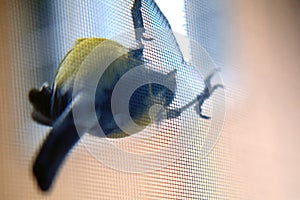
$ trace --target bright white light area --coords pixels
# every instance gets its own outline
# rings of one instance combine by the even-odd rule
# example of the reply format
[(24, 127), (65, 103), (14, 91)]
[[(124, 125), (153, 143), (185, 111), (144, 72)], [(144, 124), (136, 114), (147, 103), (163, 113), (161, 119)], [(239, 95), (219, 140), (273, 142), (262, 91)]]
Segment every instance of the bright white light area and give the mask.
[(184, 0), (157, 0), (155, 1), (161, 10), (167, 18), (172, 27), (173, 31), (187, 36), (185, 28), (186, 20), (184, 9)]

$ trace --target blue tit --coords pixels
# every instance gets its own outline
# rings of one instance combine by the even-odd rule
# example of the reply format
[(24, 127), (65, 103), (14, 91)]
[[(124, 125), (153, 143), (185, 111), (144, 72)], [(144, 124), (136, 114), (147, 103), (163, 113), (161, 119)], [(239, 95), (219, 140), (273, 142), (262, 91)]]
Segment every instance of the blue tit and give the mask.
[[(91, 74), (97, 74), (98, 67), (106, 68), (99, 79), (95, 95), (95, 110), (97, 118), (97, 123), (102, 129), (105, 135), (110, 138), (120, 138), (128, 136), (117, 124), (114, 117), (122, 118), (122, 113), (117, 116), (113, 116), (112, 105), (112, 96), (114, 88), (121, 78), (123, 76), (132, 69), (136, 67), (144, 64), (143, 54), (144, 46), (143, 41), (151, 42), (154, 39), (144, 37), (145, 29), (143, 23), (141, 8), (141, 0), (134, 0), (131, 10), (136, 41), (138, 45), (138, 49), (129, 49), (114, 41), (103, 38), (86, 38), (78, 39), (73, 46), (66, 54), (60, 62), (52, 86), (46, 83), (39, 89), (31, 89), (29, 93), (29, 100), (33, 107), (32, 116), (33, 120), (43, 125), (51, 126), (52, 128), (40, 148), (33, 165), (33, 174), (37, 181), (39, 188), (43, 191), (49, 191), (58, 171), (71, 149), (75, 146), (84, 132), (91, 133), (97, 135), (97, 133), (93, 133), (95, 124), (89, 123), (90, 119), (84, 117), (75, 124), (76, 117), (74, 119), (72, 111), (83, 102), (77, 101), (85, 93), (79, 91), (74, 98), (73, 94), (76, 77), (80, 77), (84, 82), (89, 83)], [(221, 86), (221, 85), (211, 88), (210, 84), (197, 98), (181, 108), (175, 109), (170, 109), (169, 106), (174, 100), (176, 88), (176, 70), (164, 74), (148, 69), (150, 74), (161, 80), (166, 80), (170, 88), (162, 84), (150, 82), (139, 87), (132, 94), (129, 101), (129, 113), (132, 121), (144, 128), (152, 122), (148, 113), (149, 109), (155, 104), (159, 104), (165, 109), (166, 119), (177, 118), (184, 111), (197, 102), (201, 112), (201, 107), (204, 102), (210, 95), (212, 91)], [(108, 57), (117, 52), (121, 56), (114, 60), (109, 66), (89, 65), (88, 70), (81, 70), (83, 62), (86, 62), (99, 46), (105, 44), (105, 55), (99, 56), (104, 60)], [(170, 28), (166, 19), (156, 5), (156, 10), (166, 23), (168, 28)], [(158, 118), (161, 119), (161, 112), (158, 112)], [(78, 133), (78, 126), (83, 129)], [(153, 6), (155, 2), (151, 1)]]
[[(124, 47), (116, 42), (101, 38), (84, 38), (77, 40), (74, 46), (65, 56), (60, 63), (52, 87), (46, 84), (43, 85), (40, 90), (36, 89), (32, 89), (29, 94), (29, 99), (34, 109), (32, 114), (32, 118), (39, 123), (53, 127), (44, 142), (37, 156), (33, 166), (33, 173), (37, 180), (39, 187), (44, 191), (49, 189), (60, 166), (68, 153), (80, 138), (74, 123), (72, 112), (73, 99), (72, 96), (73, 87), (76, 76), (88, 76), (89, 73), (93, 73), (96, 69), (91, 66), (88, 73), (80, 74), (80, 69), (81, 64), (94, 49), (105, 41), (108, 55), (114, 51), (126, 52)], [(106, 137), (115, 138), (125, 137), (129, 135), (124, 133), (118, 126), (114, 119), (111, 107), (111, 102), (112, 92), (116, 84), (123, 75), (131, 69), (143, 63), (136, 55), (138, 50), (129, 50), (124, 54), (109, 65), (102, 75), (99, 81), (95, 97), (95, 107), (99, 123)], [(176, 85), (175, 76), (177, 71), (173, 71), (168, 74), (163, 74), (156, 72), (160, 79), (169, 79), (175, 87), (171, 90), (157, 83), (151, 83), (143, 85), (136, 90), (132, 95), (129, 102), (129, 111), (133, 121), (142, 126), (147, 126), (151, 121), (147, 113), (152, 105), (156, 104), (160, 104), (165, 107), (169, 106), (174, 98), (174, 92)], [(89, 132), (90, 127), (86, 127), (85, 131)], [(85, 81), (89, 82), (88, 77)]]

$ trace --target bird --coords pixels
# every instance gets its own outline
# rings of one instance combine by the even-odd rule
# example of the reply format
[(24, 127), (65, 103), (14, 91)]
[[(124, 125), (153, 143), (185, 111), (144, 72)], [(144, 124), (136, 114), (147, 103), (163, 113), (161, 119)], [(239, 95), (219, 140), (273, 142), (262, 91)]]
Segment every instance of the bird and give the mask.
[[(110, 64), (105, 70), (100, 79), (97, 88), (95, 98), (95, 106), (99, 123), (107, 137), (116, 138), (124, 137), (129, 135), (122, 131), (115, 122), (111, 108), (111, 102), (112, 92), (116, 84), (123, 75), (131, 69), (143, 63), (136, 55), (138, 50), (130, 50), (121, 45), (114, 41), (103, 38), (81, 38), (76, 41), (74, 46), (69, 50), (59, 64), (54, 81), (51, 87), (46, 83), (39, 89), (32, 89), (29, 93), (29, 99), (33, 107), (32, 118), (37, 122), (44, 125), (53, 126), (45, 140), (37, 156), (33, 166), (33, 173), (37, 180), (39, 187), (44, 191), (48, 191), (58, 170), (68, 153), (81, 137), (75, 125), (72, 113), (72, 106), (74, 106), (74, 98), (72, 94), (76, 76), (84, 76), (83, 81), (88, 81), (89, 74), (95, 72), (96, 67), (91, 66), (86, 73), (79, 74), (81, 65), (91, 52), (104, 42), (107, 54), (108, 55), (117, 51), (126, 52)], [(135, 122), (140, 125), (147, 126), (150, 122), (150, 118), (147, 112), (152, 105), (159, 103), (166, 107), (173, 101), (175, 94), (168, 88), (156, 83), (149, 83), (140, 87), (133, 93), (129, 103), (129, 107), (130, 115)], [(175, 79), (176, 71), (165, 74), (152, 71), (164, 79), (170, 79), (176, 88), (176, 83)], [(87, 132), (94, 127), (84, 127)], [(88, 126), (83, 121), (81, 126)], [(80, 92), (77, 96), (81, 96)]]
[[(110, 138), (123, 138), (139, 132), (141, 130), (135, 130), (129, 133), (121, 128), (117, 122), (118, 118), (129, 130), (131, 125), (127, 118), (122, 116), (126, 113), (119, 113), (115, 115), (112, 109), (112, 104), (113, 92), (118, 82), (127, 74), (132, 70), (140, 66), (144, 69), (144, 77), (154, 77), (158, 80), (163, 80), (164, 84), (150, 81), (139, 86), (132, 94), (129, 100), (128, 105), (129, 114), (133, 122), (139, 125), (142, 129), (154, 122), (149, 114), (149, 109), (154, 105), (160, 104), (165, 112), (158, 110), (156, 114), (156, 118), (159, 122), (163, 119), (173, 119), (178, 117), (192, 105), (198, 102), (199, 116), (205, 119), (209, 119), (208, 117), (201, 114), (201, 107), (205, 100), (209, 98), (211, 89), (211, 85), (207, 84), (206, 89), (197, 98), (181, 108), (176, 108), (170, 107), (176, 95), (176, 69), (170, 71), (166, 73), (159, 72), (145, 67), (144, 50), (144, 42), (150, 42), (155, 39), (144, 36), (146, 30), (144, 27), (141, 9), (142, 5), (140, 0), (134, 0), (131, 9), (134, 30), (137, 47), (133, 48), (128, 48), (117, 42), (106, 38), (97, 37), (91, 38), (80, 38), (76, 40), (72, 48), (69, 49), (59, 63), (52, 84), (45, 83), (39, 88), (34, 88), (29, 91), (29, 100), (32, 105), (33, 109), (31, 116), (34, 121), (40, 124), (52, 127), (38, 150), (32, 168), (33, 175), (37, 182), (38, 187), (43, 191), (49, 191), (62, 165), (70, 152), (80, 139), (85, 133), (91, 133), (92, 135), (99, 136), (96, 128), (98, 124), (102, 128), (103, 136)], [(99, 72), (99, 68), (103, 70), (95, 89), (93, 109), (85, 101), (86, 90), (77, 90), (76, 83), (78, 77), (82, 82), (87, 84), (91, 83), (91, 77)], [(90, 119), (89, 115), (74, 115), (75, 108), (81, 108), (87, 112), (95, 110), (97, 121)], [(85, 64), (91, 61), (93, 55), (99, 52), (99, 48), (104, 49), (98, 59), (99, 63), (89, 64), (87, 69), (81, 70)], [(115, 54), (119, 56), (108, 65), (104, 64), (107, 58), (113, 57)], [(156, 8), (160, 15), (168, 22), (157, 6)], [(206, 80), (209, 82), (212, 76)]]

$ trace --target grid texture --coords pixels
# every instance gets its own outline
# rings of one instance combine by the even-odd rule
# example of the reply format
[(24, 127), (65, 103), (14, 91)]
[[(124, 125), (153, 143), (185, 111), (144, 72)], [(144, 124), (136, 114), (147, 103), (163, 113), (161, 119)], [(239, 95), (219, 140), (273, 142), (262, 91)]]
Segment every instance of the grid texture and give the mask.
[[(226, 136), (219, 135), (223, 125), (224, 113), (224, 93), (219, 91), (203, 106), (206, 115), (212, 116), (211, 120), (200, 119), (193, 106), (176, 119), (163, 121), (158, 129), (156, 125), (147, 127), (142, 133), (127, 138), (109, 141), (117, 150), (113, 151), (99, 147), (92, 136), (86, 135), (72, 152), (62, 167), (50, 193), (43, 194), (39, 192), (31, 172), (32, 163), (37, 150), (50, 129), (36, 124), (30, 118), (31, 107), (28, 102), (28, 91), (33, 87), (37, 87), (45, 81), (51, 82), (54, 77), (56, 67), (61, 59), (77, 38), (90, 37), (105, 37), (116, 41), (129, 48), (135, 48), (134, 33), (130, 11), (132, 1), (107, 0), (99, 1), (54, 1), (50, 4), (43, 1), (15, 1), (10, 4), (14, 18), (12, 19), (13, 29), (12, 51), (14, 55), (12, 72), (14, 115), (15, 124), (13, 128), (0, 127), (6, 132), (13, 129), (13, 133), (0, 140), (5, 145), (12, 144), (3, 151), (3, 157), (7, 158), (10, 169), (6, 177), (21, 177), (17, 179), (9, 180), (4, 193), (6, 199), (37, 199), (44, 194), (50, 199), (184, 199), (236, 199), (239, 188), (231, 187), (233, 174), (229, 174), (231, 167), (230, 153), (227, 148), (230, 142)], [(213, 8), (203, 7), (207, 2), (198, 3), (186, 0), (187, 25), (188, 33), (196, 42), (191, 45), (193, 57), (197, 56), (190, 65), (183, 60), (183, 55), (168, 23), (160, 13), (156, 5), (151, 1), (145, 1), (142, 9), (147, 37), (155, 39), (145, 44), (144, 56), (147, 68), (160, 72), (164, 74), (176, 69), (177, 90), (175, 99), (171, 106), (175, 108), (185, 105), (198, 95), (204, 89), (203, 78), (208, 75), (214, 66), (213, 59), (222, 60), (218, 55), (222, 49), (211, 43), (216, 37), (209, 32), (205, 32), (210, 26), (206, 20), (198, 19), (198, 14), (203, 15), (212, 12)], [(128, 152), (142, 159), (126, 160), (120, 152)], [(148, 170), (139, 173), (121, 170), (141, 166)], [(198, 21), (205, 24), (203, 31), (198, 31)], [(202, 47), (215, 57), (211, 58)], [(193, 65), (200, 66), (200, 71), (195, 69)], [(215, 10), (220, 15), (225, 14)], [(202, 40), (196, 39), (200, 35)], [(16, 190), (23, 192), (12, 192)]]

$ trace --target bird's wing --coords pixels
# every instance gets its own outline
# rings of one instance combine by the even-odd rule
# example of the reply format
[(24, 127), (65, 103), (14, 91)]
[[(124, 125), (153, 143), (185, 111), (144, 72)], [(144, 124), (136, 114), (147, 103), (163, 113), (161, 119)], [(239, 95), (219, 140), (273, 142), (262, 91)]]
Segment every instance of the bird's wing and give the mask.
[(142, 13), (144, 21), (145, 35), (149, 38), (153, 38), (153, 40), (149, 42), (145, 42), (145, 48), (144, 52), (146, 60), (150, 60), (154, 68), (158, 66), (158, 70), (162, 69), (164, 71), (169, 72), (175, 69), (179, 69), (185, 61), (184, 60), (183, 54), (177, 41), (169, 22), (165, 16), (157, 5), (154, 0), (143, 0), (142, 3)]
[[(183, 55), (180, 49), (180, 47), (177, 41), (170, 24), (168, 20), (157, 5), (154, 0), (144, 0), (142, 8), (144, 11), (143, 13), (145, 21), (145, 26), (146, 30), (149, 34), (153, 34), (158, 37), (157, 40), (161, 40), (161, 43), (168, 42), (168, 46), (172, 46), (172, 47), (176, 54), (177, 52), (183, 59)], [(154, 33), (158, 30), (161, 31), (165, 31), (163, 32)]]
[[(110, 25), (108, 30), (102, 28), (103, 34), (110, 33), (113, 37), (108, 37), (131, 49), (139, 49), (140, 47), (136, 40), (136, 33), (135, 28), (143, 28), (145, 29), (143, 44), (144, 49), (143, 56), (145, 61), (149, 61), (148, 66), (153, 69), (167, 73), (182, 66), (182, 62), (184, 62), (183, 54), (182, 53), (169, 22), (155, 2), (154, 0), (128, 0), (122, 1), (122, 6), (118, 4), (121, 2), (118, 0), (105, 0), (104, 3), (109, 13), (109, 17), (105, 18), (107, 24)], [(132, 16), (132, 12), (136, 13), (134, 17)], [(133, 10), (134, 7), (139, 10)], [(145, 39), (145, 38), (152, 39), (150, 40)]]

